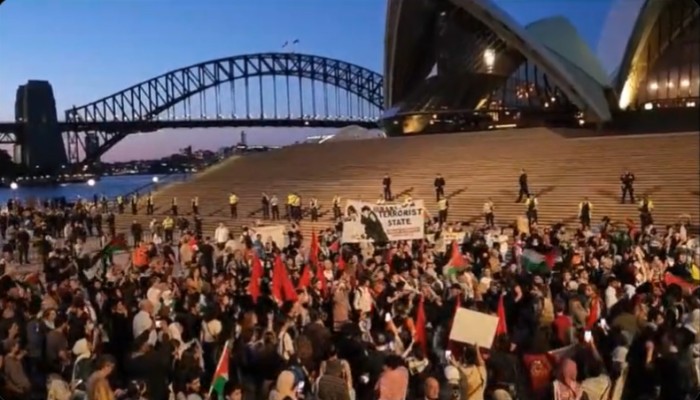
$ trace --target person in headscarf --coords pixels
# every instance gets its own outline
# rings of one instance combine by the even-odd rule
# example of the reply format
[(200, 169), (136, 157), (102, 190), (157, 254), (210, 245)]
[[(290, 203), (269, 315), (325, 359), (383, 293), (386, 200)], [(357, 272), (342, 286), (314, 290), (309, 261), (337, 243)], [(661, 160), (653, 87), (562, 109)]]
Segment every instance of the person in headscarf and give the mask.
[(270, 393), (268, 400), (282, 400), (289, 399), (296, 400), (295, 383), (295, 377), (294, 373), (288, 370), (283, 370), (277, 378), (276, 384), (274, 389)]
[(553, 383), (553, 396), (554, 400), (588, 400), (588, 399), (583, 389), (577, 381), (577, 366), (575, 362), (570, 359), (565, 359), (561, 362), (558, 376)]
[(75, 359), (73, 366), (71, 378), (71, 385), (74, 389), (76, 391), (84, 392), (86, 389), (86, 385), (89, 378), (93, 371), (93, 365), (91, 357), (92, 355), (89, 343), (84, 337), (75, 343), (72, 349)]

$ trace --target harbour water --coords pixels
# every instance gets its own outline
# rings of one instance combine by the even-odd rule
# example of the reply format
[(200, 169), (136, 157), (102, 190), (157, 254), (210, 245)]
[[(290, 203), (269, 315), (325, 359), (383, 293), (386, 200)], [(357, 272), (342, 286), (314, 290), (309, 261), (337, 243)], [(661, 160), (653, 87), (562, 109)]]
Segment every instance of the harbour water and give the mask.
[(21, 185), (15, 190), (8, 188), (0, 188), (0, 207), (6, 203), (8, 199), (15, 198), (27, 200), (32, 199), (46, 199), (64, 197), (70, 202), (75, 200), (79, 197), (86, 199), (92, 199), (95, 194), (99, 196), (105, 195), (109, 198), (113, 198), (119, 195), (124, 195), (143, 188), (143, 193), (156, 188), (153, 184), (154, 177), (158, 176), (158, 183), (155, 185), (163, 185), (175, 181), (185, 179), (185, 175), (172, 174), (167, 176), (149, 175), (134, 175), (112, 176), (104, 177), (96, 181), (94, 186), (90, 186), (86, 183), (75, 183), (52, 186), (28, 187), (22, 187)]

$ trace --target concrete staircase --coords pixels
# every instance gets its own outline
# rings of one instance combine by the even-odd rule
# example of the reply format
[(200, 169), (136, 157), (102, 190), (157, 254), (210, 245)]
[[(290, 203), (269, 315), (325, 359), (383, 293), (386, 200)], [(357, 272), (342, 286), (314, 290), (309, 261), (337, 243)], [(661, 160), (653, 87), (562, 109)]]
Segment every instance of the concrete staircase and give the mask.
[[(450, 197), (450, 221), (481, 221), (481, 208), (489, 196), (495, 202), (497, 223), (510, 224), (525, 211), (525, 205), (516, 203), (519, 170), (524, 167), (528, 173), (530, 190), (538, 194), (540, 223), (577, 223), (578, 204), (586, 195), (594, 205), (593, 219), (598, 222), (605, 214), (617, 222), (630, 218), (639, 221), (636, 205), (620, 205), (619, 175), (628, 169), (636, 175), (635, 196), (648, 195), (655, 204), (654, 217), (657, 225), (676, 223), (680, 214), (690, 214), (693, 224), (698, 224), (700, 208), (700, 141), (698, 132), (632, 136), (587, 136), (582, 130), (560, 134), (548, 129), (532, 129), (424, 136), (291, 146), (273, 152), (254, 154), (226, 161), (221, 165), (201, 173), (190, 181), (170, 186), (155, 194), (156, 218), (161, 219), (169, 212), (171, 197), (178, 197), (180, 213), (191, 214), (190, 199), (197, 195), (200, 199), (200, 214), (204, 221), (205, 235), (212, 235), (217, 224), (222, 221), (235, 231), (261, 218), (261, 193), (276, 194), (280, 200), (280, 210), (284, 215), (284, 201), (288, 192), (295, 191), (301, 195), (306, 207), (313, 196), (321, 202), (322, 219), (318, 223), (302, 222), (302, 230), (307, 236), (314, 225), (317, 230), (332, 225), (331, 200), (336, 193), (346, 199), (357, 199), (374, 202), (381, 192), (381, 179), (385, 172), (391, 174), (394, 193), (410, 193), (414, 199), (423, 199), (431, 213), (437, 215), (433, 181), (435, 173), (441, 173), (447, 182), (445, 192)], [(126, 229), (135, 218), (146, 226), (151, 217), (145, 216), (143, 205), (136, 217), (126, 214), (118, 217), (117, 229)], [(228, 217), (228, 195), (231, 190), (239, 196), (238, 219), (234, 222)]]

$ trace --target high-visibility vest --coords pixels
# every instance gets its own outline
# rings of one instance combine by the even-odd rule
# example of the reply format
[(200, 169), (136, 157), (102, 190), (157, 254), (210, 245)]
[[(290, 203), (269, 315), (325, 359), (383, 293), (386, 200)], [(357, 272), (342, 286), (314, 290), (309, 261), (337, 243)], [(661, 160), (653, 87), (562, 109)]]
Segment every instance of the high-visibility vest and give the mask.
[(238, 197), (234, 194), (233, 194), (229, 196), (229, 204), (232, 205), (238, 204), (237, 203), (238, 201)]

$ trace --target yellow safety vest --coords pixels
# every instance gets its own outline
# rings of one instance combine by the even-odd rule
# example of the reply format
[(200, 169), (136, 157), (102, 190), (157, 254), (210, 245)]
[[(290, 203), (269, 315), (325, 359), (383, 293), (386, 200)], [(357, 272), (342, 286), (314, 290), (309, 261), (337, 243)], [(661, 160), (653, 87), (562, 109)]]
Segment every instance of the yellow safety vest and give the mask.
[(230, 205), (234, 205), (237, 204), (238, 200), (238, 197), (234, 194), (229, 196), (229, 203)]
[(169, 217), (167, 217), (163, 222), (163, 227), (166, 229), (172, 229), (174, 225), (174, 221)]

